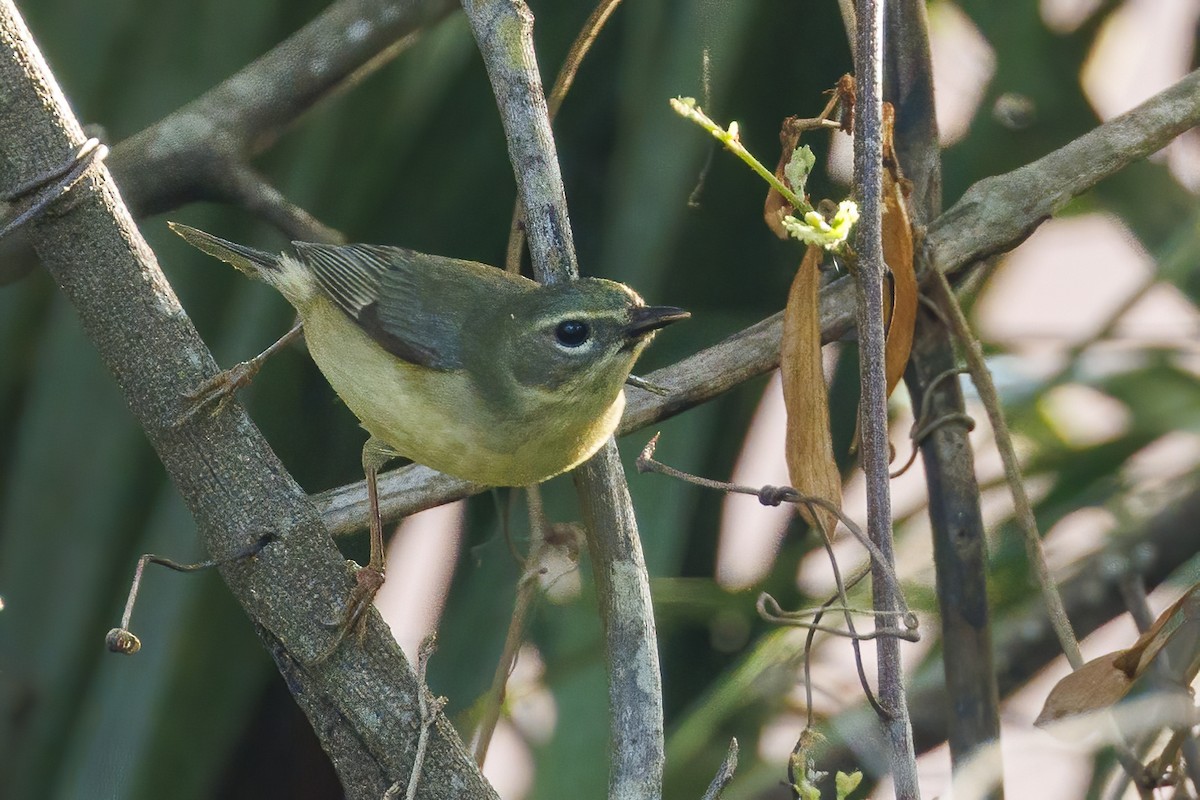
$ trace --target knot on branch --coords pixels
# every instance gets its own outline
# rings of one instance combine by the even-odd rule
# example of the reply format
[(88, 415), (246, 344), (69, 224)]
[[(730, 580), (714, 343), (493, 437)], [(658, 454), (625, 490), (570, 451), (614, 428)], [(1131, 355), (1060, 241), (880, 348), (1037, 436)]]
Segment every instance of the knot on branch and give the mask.
[(764, 485), (756, 494), (761, 504), (772, 507), (776, 507), (785, 502), (795, 502), (800, 497), (794, 488), (787, 486), (776, 487), (778, 486)]

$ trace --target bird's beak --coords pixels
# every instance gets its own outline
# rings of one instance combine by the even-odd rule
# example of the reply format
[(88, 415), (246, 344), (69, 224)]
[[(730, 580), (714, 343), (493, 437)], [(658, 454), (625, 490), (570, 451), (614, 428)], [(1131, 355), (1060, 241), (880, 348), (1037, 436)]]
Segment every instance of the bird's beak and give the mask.
[(667, 306), (635, 306), (630, 310), (629, 321), (624, 330), (627, 337), (631, 340), (637, 340), (649, 333), (673, 323), (690, 317), (690, 313), (680, 308)]

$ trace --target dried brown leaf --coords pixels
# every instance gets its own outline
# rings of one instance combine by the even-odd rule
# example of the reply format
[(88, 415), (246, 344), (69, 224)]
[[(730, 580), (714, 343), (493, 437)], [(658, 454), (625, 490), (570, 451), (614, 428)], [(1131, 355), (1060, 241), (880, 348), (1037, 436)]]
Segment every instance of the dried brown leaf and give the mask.
[(1200, 669), (1200, 584), (1196, 584), (1157, 618), (1155, 622), (1118, 660), (1118, 665), (1135, 680), (1143, 674), (1164, 650), (1168, 652), (1169, 670), (1173, 678), (1184, 684), (1190, 684)]
[(837, 96), (840, 113), (839, 121), (843, 132), (852, 135), (854, 122), (854, 112), (857, 96), (856, 83), (854, 77), (849, 74), (844, 74), (839, 80), (834, 90)]
[[(1111, 707), (1128, 694), (1132, 686), (1158, 662), (1166, 666), (1161, 676), (1184, 686), (1189, 685), (1200, 671), (1200, 584), (1195, 584), (1175, 603), (1161, 614), (1154, 623), (1130, 648), (1110, 653), (1088, 662), (1074, 672), (1066, 676), (1053, 687), (1035, 724), (1042, 725), (1066, 717)], [(1168, 657), (1165, 661), (1159, 657), (1164, 652)]]
[(1110, 707), (1124, 697), (1132, 683), (1130, 676), (1115, 663), (1125, 651), (1116, 651), (1088, 662), (1059, 681), (1050, 692), (1043, 708), (1034, 724), (1042, 726), (1063, 718)]
[(885, 360), (888, 396), (902, 378), (908, 362), (912, 345), (918, 300), (918, 290), (914, 267), (914, 249), (912, 228), (907, 209), (908, 182), (904, 179), (894, 150), (893, 139), (894, 113), (891, 103), (883, 103), (883, 189), (884, 209), (882, 223), (883, 256), (892, 276), (892, 309), (886, 337), (886, 353)]
[[(809, 246), (791, 287), (784, 316), (781, 346), (781, 369), (784, 400), (787, 413), (786, 440), (786, 457), (791, 485), (802, 494), (820, 497), (841, 506), (841, 476), (834, 458), (830, 429), (827, 390), (822, 363), (819, 312), (820, 265), (823, 255), (821, 247)], [(835, 516), (827, 510), (819, 510), (816, 518), (802, 505), (801, 513), (808, 522), (832, 536), (837, 522)]]

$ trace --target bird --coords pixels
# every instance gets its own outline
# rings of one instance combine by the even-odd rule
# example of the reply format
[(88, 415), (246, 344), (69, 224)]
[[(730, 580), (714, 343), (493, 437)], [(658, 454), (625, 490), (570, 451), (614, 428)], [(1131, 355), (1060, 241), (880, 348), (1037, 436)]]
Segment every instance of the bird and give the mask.
[(691, 315), (677, 306), (649, 306), (634, 290), (619, 282), (591, 277), (545, 285), (482, 263), (420, 253), (401, 247), (366, 244), (334, 245), (292, 241), (291, 252), (272, 253), (237, 244), (178, 222), (168, 226), (194, 247), (275, 288), (298, 312), (311, 358), (369, 435), (362, 452), (370, 505), (371, 558), (357, 573), (357, 586), (348, 603), (344, 627), (357, 626), (383, 580), (385, 566), (375, 478), (380, 467), (399, 456), (465, 480), (493, 486), (530, 486), (572, 469), (593, 455), (615, 431), (625, 404), (623, 388), (636, 361), (657, 330)]

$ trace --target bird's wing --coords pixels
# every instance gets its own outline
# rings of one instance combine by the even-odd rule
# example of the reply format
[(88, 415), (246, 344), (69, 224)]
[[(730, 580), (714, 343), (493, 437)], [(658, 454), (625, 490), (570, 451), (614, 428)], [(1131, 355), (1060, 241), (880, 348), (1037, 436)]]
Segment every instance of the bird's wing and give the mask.
[(327, 296), (381, 346), (403, 360), (442, 371), (463, 368), (462, 329), (469, 316), (482, 312), (480, 305), (486, 303), (493, 307), (500, 294), (519, 289), (526, 279), (516, 279), (495, 268), (472, 262), (422, 254), (403, 248), (374, 245), (326, 245), (296, 242), (292, 243), (302, 263), (308, 267)]

